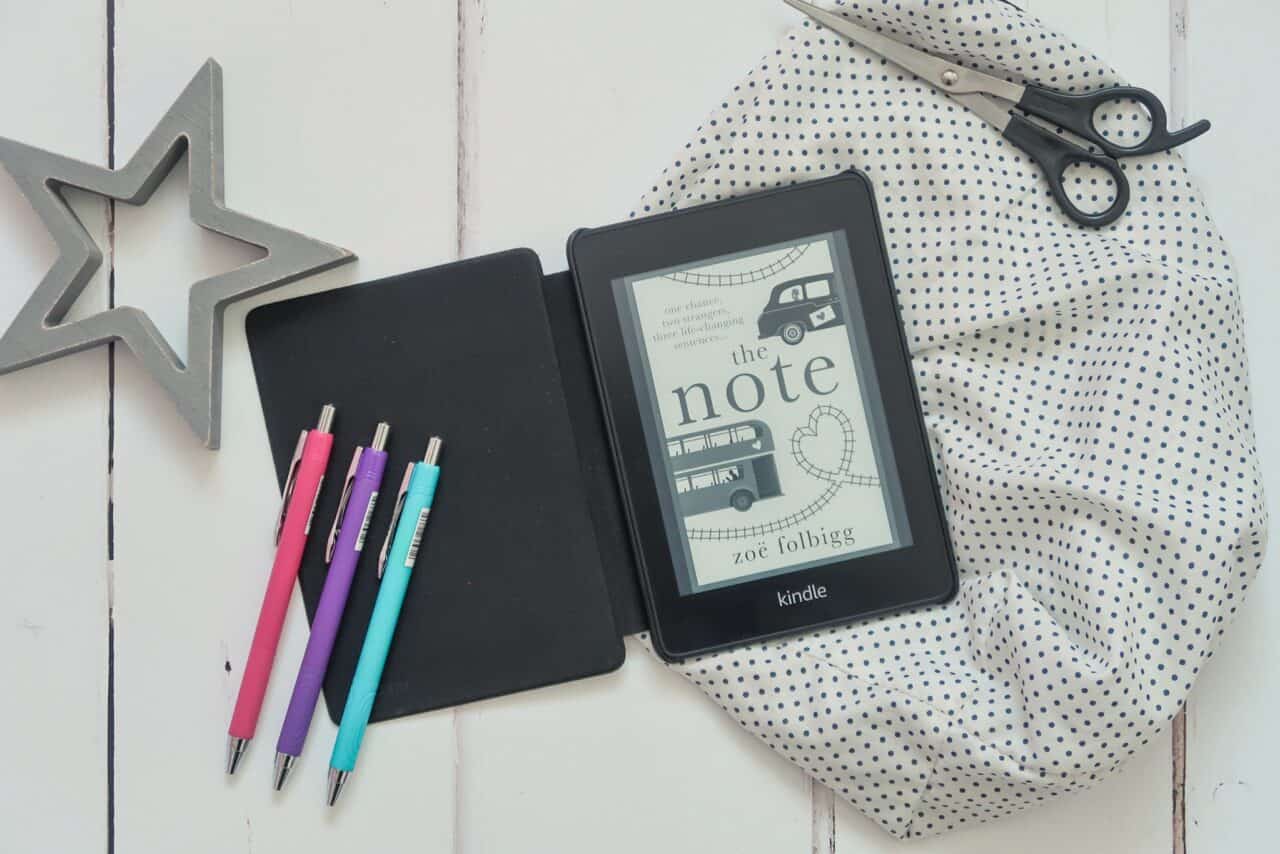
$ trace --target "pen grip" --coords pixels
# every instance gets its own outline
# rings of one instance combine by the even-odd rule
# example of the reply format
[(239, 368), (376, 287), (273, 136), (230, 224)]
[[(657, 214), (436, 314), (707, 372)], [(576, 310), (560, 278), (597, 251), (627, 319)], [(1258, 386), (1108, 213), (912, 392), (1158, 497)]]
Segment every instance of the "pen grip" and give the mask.
[(280, 635), (303, 553), (314, 504), (328, 462), (333, 440), (332, 434), (313, 430), (307, 434), (292, 494), (240, 686), (229, 730), (232, 737), (253, 738)]
[(381, 583), (344, 709), (330, 764), (333, 768), (349, 771), (354, 769), (356, 759), (372, 709), (410, 579), (412, 570), (403, 565), (403, 551), (399, 561), (388, 560), (388, 565)]
[(373, 512), (387, 459), (386, 452), (365, 448), (361, 454), (324, 584), (311, 626), (311, 631), (277, 743), (277, 751), (294, 756), (300, 756), (312, 720), (353, 580), (365, 544), (361, 535), (369, 515)]
[(416, 529), (423, 512), (430, 509), (439, 475), (439, 467), (419, 462), (414, 470), (373, 610), (334, 745), (330, 766), (341, 771), (353, 770), (372, 709), (413, 569), (410, 558)]

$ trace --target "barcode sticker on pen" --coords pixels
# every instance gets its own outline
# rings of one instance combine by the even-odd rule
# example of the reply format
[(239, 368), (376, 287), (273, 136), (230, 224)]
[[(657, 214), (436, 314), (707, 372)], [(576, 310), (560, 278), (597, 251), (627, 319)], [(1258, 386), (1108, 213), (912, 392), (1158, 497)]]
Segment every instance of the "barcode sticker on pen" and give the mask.
[(355, 551), (358, 553), (362, 551), (369, 528), (379, 492), (375, 491), (371, 494), (364, 514), (355, 545)]
[(416, 561), (419, 549), (430, 511), (430, 507), (424, 507), (420, 512), (406, 557), (404, 567), (412, 569)]

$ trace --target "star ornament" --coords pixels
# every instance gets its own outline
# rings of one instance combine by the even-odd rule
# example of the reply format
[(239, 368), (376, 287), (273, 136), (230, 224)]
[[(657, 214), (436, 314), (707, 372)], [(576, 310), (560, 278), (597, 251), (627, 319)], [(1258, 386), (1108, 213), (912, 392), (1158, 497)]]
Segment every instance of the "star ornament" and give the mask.
[[(355, 259), (351, 252), (228, 209), (224, 203), (221, 67), (211, 58), (198, 72), (123, 169), (109, 170), (0, 137), (0, 161), (53, 236), (59, 256), (0, 339), (0, 375), (115, 340), (123, 341), (167, 392), (202, 442), (211, 449), (218, 448), (221, 400), (222, 326), (225, 307), (233, 302)], [(61, 196), (61, 187), (74, 187), (134, 205), (144, 204), (185, 152), (189, 154), (190, 216), (200, 227), (265, 249), (265, 257), (222, 274), (193, 283), (188, 301), (189, 360), (184, 364), (145, 312), (129, 305), (112, 308), (75, 322), (61, 322), (102, 262), (102, 252)]]

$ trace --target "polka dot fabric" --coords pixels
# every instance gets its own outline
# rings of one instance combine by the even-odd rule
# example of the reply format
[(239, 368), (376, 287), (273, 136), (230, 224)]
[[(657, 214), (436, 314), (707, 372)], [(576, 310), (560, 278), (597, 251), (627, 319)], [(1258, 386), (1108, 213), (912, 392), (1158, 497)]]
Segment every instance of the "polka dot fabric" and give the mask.
[[(1240, 310), (1231, 259), (1179, 157), (1167, 153), (1123, 161), (1133, 196), (1126, 216), (1101, 231), (1075, 226), (1059, 211), (1038, 168), (982, 121), (925, 83), (817, 25), (805, 23), (739, 84), (643, 198), (635, 213), (654, 213), (858, 168), (873, 181), (960, 569), (961, 593), (948, 604), (687, 661), (675, 667), (758, 737), (899, 837), (926, 836), (1004, 815), (1087, 786), (1113, 772), (1169, 724), (1237, 607), (1263, 556), (1266, 523), (1252, 423)], [(1079, 92), (1120, 81), (1104, 62), (1004, 2), (902, 2), (838, 5), (840, 13), (925, 49), (999, 76)], [(1124, 105), (1099, 120), (1109, 134), (1139, 134), (1146, 114)], [(1077, 197), (1106, 199), (1106, 186), (1074, 175)]]

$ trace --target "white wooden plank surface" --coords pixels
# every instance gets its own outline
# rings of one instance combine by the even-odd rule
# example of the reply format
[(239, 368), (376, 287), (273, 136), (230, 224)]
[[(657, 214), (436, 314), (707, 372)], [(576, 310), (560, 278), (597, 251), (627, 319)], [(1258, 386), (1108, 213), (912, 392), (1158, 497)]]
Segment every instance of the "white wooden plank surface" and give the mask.
[[(0, 781), (0, 850), (84, 850), (86, 842), (102, 847), (107, 825), (107, 692), (109, 568), (107, 549), (107, 353), (100, 349), (0, 378), (0, 532), (3, 536), (5, 591), (0, 597), (0, 677), (0, 730), (5, 733), (4, 771)], [(18, 10), (0, 8), (0, 134), (106, 166), (106, 26), (98, 3), (79, 1), (58, 6), (36, 5), (22, 9), (20, 29), (8, 25)], [(57, 256), (51, 238), (8, 175), (0, 169), (0, 327), (7, 326)], [(102, 200), (78, 196), (72, 201), (90, 233), (105, 247), (107, 205)], [(77, 316), (107, 305), (106, 264), (75, 306)]]
[(564, 244), (572, 228), (610, 223), (623, 217), (732, 86), (768, 52), (799, 17), (779, 0), (653, 0), (637, 6), (557, 0), (529, 3), (518, 0), (467, 0), (468, 106), (464, 130), (467, 158), (465, 249), (470, 254), (526, 245), (538, 252), (547, 271), (565, 270)]
[[(469, 254), (530, 244), (550, 271), (565, 269), (564, 239), (575, 228), (622, 218), (672, 154), (739, 76), (767, 51), (792, 18), (778, 2), (654, 0), (620, 15), (618, 6), (562, 0), (532, 4), (515, 0), (466, 3), (465, 42), (466, 89), (463, 248)], [(464, 851), (591, 852), (607, 840), (608, 851), (802, 851), (810, 844), (810, 805), (807, 783), (800, 772), (776, 757), (677, 675), (668, 672), (636, 643), (628, 643), (628, 660), (620, 673), (458, 710), (462, 778), (459, 829)]]
[[(1275, 34), (1280, 28), (1280, 6), (1259, 0), (1231, 4), (1229, 15), (1221, 4), (1194, 0), (1187, 3), (1186, 58), (1187, 116), (1211, 118), (1215, 128), (1188, 153), (1191, 171), (1200, 181), (1214, 217), (1233, 250), (1243, 301), (1253, 384), (1253, 404), (1272, 521), (1276, 520), (1280, 487), (1280, 390), (1271, 371), (1280, 360), (1280, 341), (1275, 328), (1280, 316), (1280, 294), (1274, 281), (1280, 265), (1280, 171), (1275, 142), (1280, 133), (1273, 87), (1267, 77)], [(1276, 711), (1280, 704), (1280, 673), (1276, 651), (1280, 646), (1280, 585), (1275, 574), (1280, 565), (1273, 537), (1267, 561), (1218, 654), (1205, 667), (1189, 704), (1187, 748), (1187, 850), (1193, 852), (1269, 851), (1275, 847), (1275, 809), (1280, 800), (1280, 747)]]
[[(119, 630), (116, 652), (116, 851), (400, 850), (446, 851), (453, 845), (453, 731), (448, 713), (395, 722), (371, 731), (356, 778), (336, 811), (326, 812), (322, 797), (334, 727), (318, 712), (306, 752), (285, 792), (275, 796), (269, 786), (274, 744), (305, 641), (306, 621), (296, 596), (255, 741), (237, 777), (228, 780), (220, 770), (225, 732), (272, 556), (270, 532), (278, 497), (243, 336), (244, 306), (227, 314), (223, 448), (215, 454), (200, 448), (160, 391), (124, 356), (118, 361), (116, 498)], [(247, 0), (194, 10), (162, 0), (138, 0), (118, 7), (118, 148), (131, 152), (202, 61), (211, 55), (224, 64), (227, 204), (242, 211), (360, 251), (365, 259), (263, 299), (385, 275), (446, 259), (454, 245), (454, 8), (442, 3), (312, 4)], [(196, 277), (229, 268), (251, 256), (242, 247), (205, 234), (185, 219), (185, 178), (168, 181), (150, 205), (121, 217), (117, 240), (118, 299), (155, 307), (163, 331), (181, 339), (186, 287)]]
[[(115, 357), (115, 478), (109, 482), (107, 353), (100, 350), (0, 379), (0, 474), (34, 483), (35, 492), (0, 492), (16, 587), (0, 602), (1, 678), (36, 698), (0, 704), (0, 723), (12, 738), (0, 790), (0, 850), (239, 851), (294, 848), (442, 851), (890, 851), (906, 849), (744, 734), (718, 710), (632, 643), (620, 674), (386, 724), (373, 730), (358, 778), (333, 816), (319, 807), (332, 724), (318, 717), (308, 754), (282, 797), (267, 788), (274, 739), (306, 633), (296, 600), (257, 739), (240, 776), (228, 783), (220, 774), (222, 740), (270, 558), (269, 527), (277, 496), (241, 328), (246, 305), (228, 314), (223, 450), (205, 452), (124, 350)], [(308, 4), (277, 0), (237, 0), (206, 9), (153, 0), (44, 5), (0, 0), (0, 133), (105, 163), (107, 8), (116, 12), (116, 163), (126, 159), (206, 56), (225, 65), (228, 201), (234, 208), (357, 250), (362, 261), (262, 298), (260, 302), (522, 244), (536, 248), (548, 270), (561, 269), (567, 232), (620, 217), (707, 111), (796, 18), (775, 0), (655, 0), (642, 6), (501, 0)], [(1031, 10), (1113, 60), (1122, 74), (1172, 100), (1172, 113), (1209, 114), (1218, 127), (1187, 154), (1240, 263), (1255, 369), (1280, 356), (1266, 326), (1280, 305), (1264, 278), (1274, 264), (1276, 171), (1266, 130), (1275, 123), (1239, 75), (1260, 67), (1278, 13), (1258, 0), (1216, 15), (1206, 0), (1030, 0)], [(1278, 787), (1268, 772), (1280, 759), (1273, 725), (1276, 588), (1265, 575), (1192, 700), (1188, 741), (1188, 850), (1259, 850)], [(910, 846), (919, 851), (1174, 852), (1170, 744), (1166, 737), (1097, 789), (991, 825)], [(116, 301), (143, 305), (181, 346), (189, 281), (253, 258), (246, 249), (206, 235), (186, 220), (185, 176), (174, 178), (142, 210), (117, 206)], [(0, 174), (0, 282), (0, 325), (14, 313), (52, 258), (52, 245), (14, 187)], [(107, 825), (108, 495), (115, 497), (114, 837)], [(1254, 391), (1264, 460), (1279, 458), (1267, 431), (1280, 407), (1260, 384)], [(105, 204), (77, 198), (77, 209), (105, 247)], [(1187, 42), (1170, 37), (1170, 10), (1191, 7)], [(91, 286), (76, 313), (106, 304), (105, 275)]]

